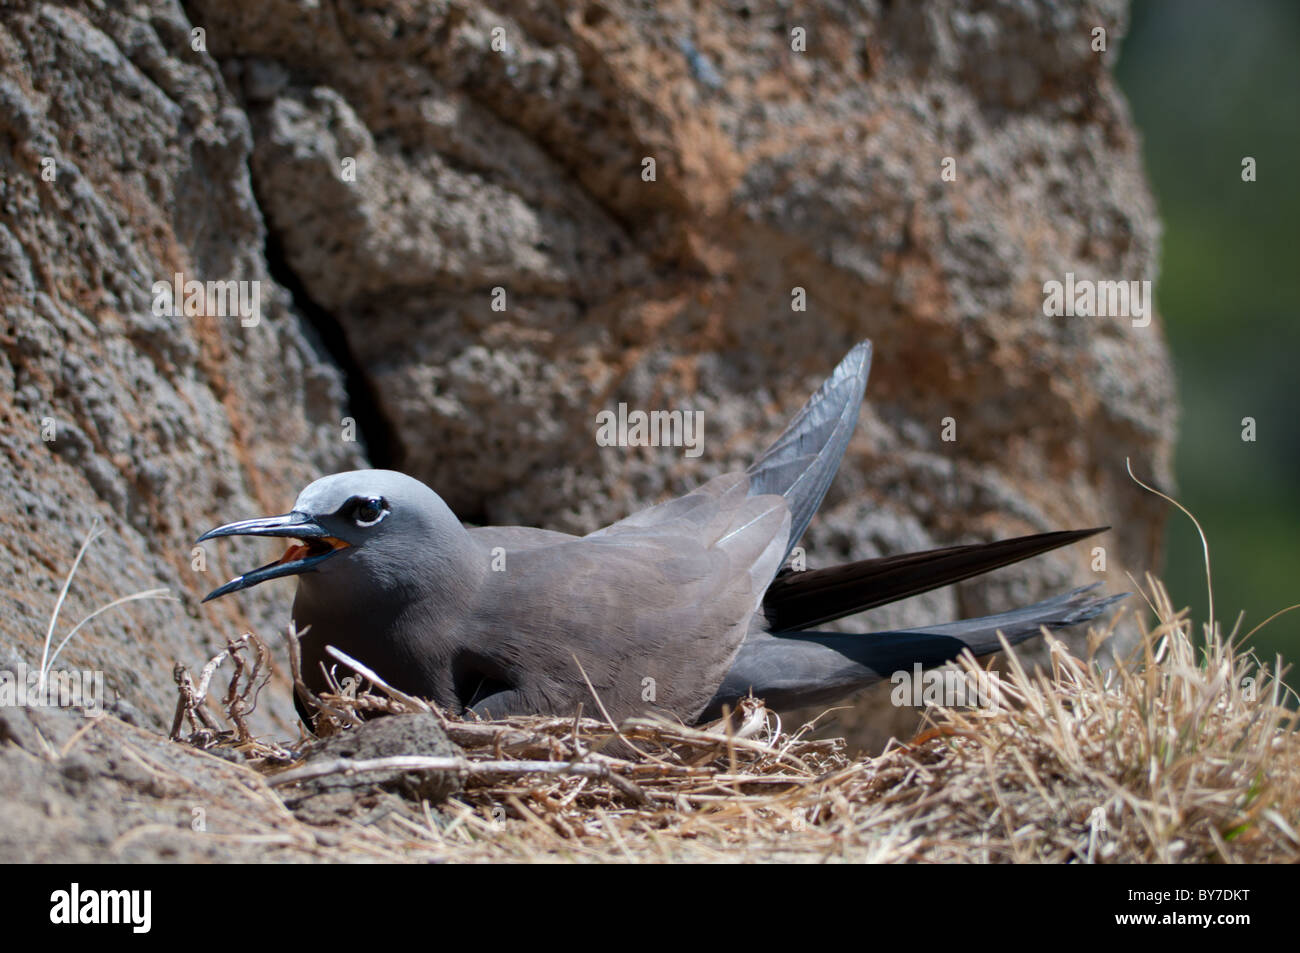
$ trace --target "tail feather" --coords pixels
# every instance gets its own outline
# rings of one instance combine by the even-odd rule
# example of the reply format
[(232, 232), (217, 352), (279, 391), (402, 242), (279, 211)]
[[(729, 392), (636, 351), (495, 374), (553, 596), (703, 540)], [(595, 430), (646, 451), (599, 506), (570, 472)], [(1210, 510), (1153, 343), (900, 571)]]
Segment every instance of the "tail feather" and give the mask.
[(1042, 627), (1057, 629), (1091, 621), (1128, 593), (1107, 598), (1091, 595), (1099, 583), (1020, 609), (979, 618), (907, 630), (867, 634), (804, 632), (760, 634), (746, 640), (719, 690), (701, 717), (701, 721), (719, 716), (724, 705), (732, 706), (750, 693), (763, 698), (770, 707), (780, 709), (834, 702), (857, 690), (889, 677), (896, 671), (911, 671), (917, 663), (926, 669), (952, 661), (967, 649), (977, 657), (1000, 651), (999, 632), (1013, 645), (1040, 633)]
[(798, 572), (784, 571), (775, 579), (765, 595), (763, 605), (770, 632), (801, 630), (948, 585), (1077, 541), (1108, 529), (1102, 528), (1044, 533), (988, 543), (972, 544), (858, 561), (824, 569)]

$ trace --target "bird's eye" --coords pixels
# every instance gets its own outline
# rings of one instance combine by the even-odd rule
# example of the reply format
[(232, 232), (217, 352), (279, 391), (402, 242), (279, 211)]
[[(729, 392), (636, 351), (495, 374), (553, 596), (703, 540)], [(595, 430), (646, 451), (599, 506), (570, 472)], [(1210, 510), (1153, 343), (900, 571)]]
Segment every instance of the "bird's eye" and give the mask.
[(378, 523), (387, 513), (389, 508), (386, 500), (379, 498), (361, 498), (354, 502), (351, 509), (351, 517), (358, 526), (372, 526)]

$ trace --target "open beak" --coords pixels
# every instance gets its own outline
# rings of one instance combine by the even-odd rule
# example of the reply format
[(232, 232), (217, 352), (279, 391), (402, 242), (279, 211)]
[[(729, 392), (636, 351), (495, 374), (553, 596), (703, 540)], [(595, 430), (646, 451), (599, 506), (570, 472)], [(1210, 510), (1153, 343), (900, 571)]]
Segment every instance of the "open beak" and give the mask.
[(351, 544), (331, 536), (308, 513), (292, 512), (286, 515), (240, 521), (219, 527), (204, 534), (196, 542), (224, 536), (266, 536), (291, 538), (299, 541), (291, 546), (279, 560), (239, 576), (209, 593), (202, 601), (206, 602), (233, 592), (249, 588), (269, 579), (298, 574), (308, 571)]

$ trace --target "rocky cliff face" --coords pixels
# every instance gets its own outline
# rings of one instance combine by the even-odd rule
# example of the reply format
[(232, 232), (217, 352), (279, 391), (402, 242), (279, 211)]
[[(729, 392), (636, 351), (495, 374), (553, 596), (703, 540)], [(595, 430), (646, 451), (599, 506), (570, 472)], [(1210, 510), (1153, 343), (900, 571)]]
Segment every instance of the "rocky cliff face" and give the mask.
[[(1169, 478), (1173, 388), (1159, 321), (1044, 315), (1045, 281), (1153, 279), (1158, 229), (1130, 118), (1109, 73), (1124, 29), (1125, 4), (1114, 2), (781, 4), (337, 3), (266, 0), (62, 4), (15, 1), (0, 9), (0, 474), (9, 505), (0, 510), (0, 662), (34, 658), (77, 545), (95, 517), (109, 528), (79, 569), (60, 630), (110, 599), (158, 585), (174, 590), (179, 602), (133, 602), (99, 618), (65, 650), (68, 664), (98, 669), (143, 724), (163, 725), (173, 702), (172, 661), (198, 662), (243, 626), (268, 634), (286, 619), (292, 584), (278, 582), (200, 610), (201, 594), (266, 555), (253, 543), (194, 553), (194, 537), (228, 518), (283, 511), (310, 478), (367, 463), (405, 469), (434, 486), (465, 519), (584, 531), (751, 459), (855, 340), (872, 337), (877, 353), (859, 433), (807, 544), (811, 563), (1054, 528), (1109, 523), (1107, 573), (1096, 576), (1082, 547), (853, 621), (879, 627), (980, 613), (1097, 578), (1125, 588), (1124, 567), (1141, 572), (1156, 560), (1161, 510), (1125, 476), (1124, 458), (1161, 482)], [(703, 454), (597, 447), (594, 414), (617, 405), (705, 412)], [(156, 314), (155, 281), (258, 282), (258, 322), (222, 315), (207, 291), (191, 315)], [(262, 713), (288, 726), (288, 693), (279, 690)]]
[[(108, 534), (88, 551), (63, 610), (60, 634), (93, 608), (138, 590), (167, 586), (181, 602), (135, 602), (104, 615), (67, 647), (68, 664), (104, 670), (108, 685), (156, 725), (167, 715), (173, 661), (208, 654), (238, 622), (263, 627), (280, 624), (284, 608), (268, 598), (218, 610), (216, 618), (198, 611), (196, 597), (228, 567), (213, 552), (207, 573), (194, 571), (193, 539), (221, 513), (281, 510), (295, 486), (328, 469), (360, 462), (357, 446), (338, 440), (346, 399), (339, 370), (318, 345), (285, 291), (269, 280), (264, 250), (267, 232), (248, 176), (252, 142), (248, 120), (210, 57), (190, 51), (189, 22), (178, 6), (159, 3), (124, 16), (105, 5), (9, 4), (0, 19), (0, 376), (0, 417), (5, 495), (0, 573), (6, 581), (0, 653), (33, 660), (72, 558), (94, 519), (103, 520)], [(188, 278), (261, 282), (260, 322), (247, 328), (238, 318), (155, 315), (153, 285), (180, 272)]]

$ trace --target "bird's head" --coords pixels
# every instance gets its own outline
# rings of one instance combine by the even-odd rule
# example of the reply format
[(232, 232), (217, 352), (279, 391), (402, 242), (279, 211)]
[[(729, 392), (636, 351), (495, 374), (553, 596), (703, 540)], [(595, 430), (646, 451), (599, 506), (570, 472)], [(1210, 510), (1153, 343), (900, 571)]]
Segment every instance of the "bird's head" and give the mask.
[(421, 482), (405, 474), (386, 470), (359, 470), (330, 475), (311, 483), (300, 493), (291, 512), (283, 515), (245, 520), (221, 526), (202, 535), (197, 542), (224, 536), (259, 536), (282, 537), (295, 540), (278, 560), (239, 576), (207, 594), (204, 602), (280, 577), (313, 573), (328, 576), (339, 570), (360, 573), (379, 584), (401, 584), (405, 576), (419, 572), (418, 557), (422, 546), (460, 525), (440, 497)]

